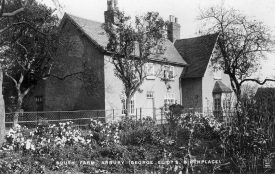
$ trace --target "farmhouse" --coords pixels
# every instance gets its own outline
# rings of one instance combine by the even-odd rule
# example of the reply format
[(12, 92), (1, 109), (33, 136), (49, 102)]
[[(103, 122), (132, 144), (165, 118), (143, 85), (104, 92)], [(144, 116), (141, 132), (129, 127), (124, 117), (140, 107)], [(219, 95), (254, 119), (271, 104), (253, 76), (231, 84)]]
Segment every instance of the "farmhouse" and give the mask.
[[(56, 57), (56, 62), (52, 68), (52, 76), (46, 80), (41, 82), (37, 86), (25, 100), (25, 110), (32, 111), (64, 111), (87, 110), (104, 110), (107, 119), (113, 114), (125, 114), (125, 98), (123, 94), (123, 87), (122, 82), (114, 75), (114, 67), (110, 61), (111, 57), (105, 49), (108, 43), (108, 39), (106, 34), (102, 27), (102, 23), (95, 21), (82, 18), (69, 14), (65, 14), (61, 22), (60, 27), (61, 33), (67, 41), (73, 42), (73, 48), (69, 49), (64, 45), (61, 44)], [(137, 114), (141, 107), (143, 115), (154, 116), (156, 111), (152, 108), (158, 109), (166, 105), (174, 103), (182, 104), (185, 108), (219, 109), (223, 108), (226, 104), (223, 100), (232, 93), (228, 77), (220, 71), (216, 70), (211, 64), (211, 59), (215, 53), (218, 34), (208, 35), (193, 38), (181, 39), (180, 34), (181, 27), (176, 17), (170, 16), (167, 34), (167, 40), (165, 43), (165, 52), (161, 57), (153, 59), (147, 65), (152, 75), (147, 77), (146, 80), (131, 101), (130, 114)], [(168, 74), (173, 77), (169, 84), (165, 83), (158, 77), (154, 75), (164, 63), (168, 70)], [(115, 0), (108, 0), (108, 7), (104, 14), (106, 22), (112, 22), (114, 18), (112, 11), (117, 9)], [(83, 78), (77, 78), (79, 72), (84, 72)], [(57, 77), (66, 77), (65, 79), (56, 78)]]

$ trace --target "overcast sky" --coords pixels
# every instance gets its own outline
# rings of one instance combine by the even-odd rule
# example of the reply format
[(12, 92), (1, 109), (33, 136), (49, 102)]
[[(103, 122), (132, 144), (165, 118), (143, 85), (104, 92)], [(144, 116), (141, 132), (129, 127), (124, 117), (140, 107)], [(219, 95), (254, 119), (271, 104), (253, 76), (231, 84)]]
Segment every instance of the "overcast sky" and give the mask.
[[(198, 22), (196, 19), (200, 12), (200, 9), (204, 9), (208, 7), (219, 5), (221, 5), (222, 2), (225, 7), (231, 7), (239, 10), (246, 15), (253, 17), (264, 22), (264, 24), (271, 28), (273, 32), (273, 35), (275, 35), (275, 0), (206, 0), (118, 0), (118, 7), (122, 10), (127, 14), (132, 16), (141, 15), (149, 11), (155, 11), (159, 12), (164, 19), (168, 20), (169, 15), (173, 15), (178, 18), (181, 25), (181, 38), (187, 38), (197, 36), (196, 32), (198, 31)], [(104, 22), (104, 12), (107, 8), (107, 0), (58, 0), (63, 8), (62, 13), (66, 12), (77, 16), (102, 22)], [(268, 56), (267, 60), (263, 61), (262, 66), (262, 70), (259, 74), (261, 78), (270, 77), (275, 77), (275, 53)], [(48, 5), (52, 5), (52, 0), (41, 0)]]

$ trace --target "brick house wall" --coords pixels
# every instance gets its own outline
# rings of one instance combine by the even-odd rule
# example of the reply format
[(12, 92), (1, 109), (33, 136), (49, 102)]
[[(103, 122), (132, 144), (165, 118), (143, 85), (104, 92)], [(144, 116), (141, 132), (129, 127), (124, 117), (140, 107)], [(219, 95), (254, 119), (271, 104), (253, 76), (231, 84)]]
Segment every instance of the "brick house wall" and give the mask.
[(202, 78), (198, 77), (200, 78), (195, 78), (183, 79), (182, 82), (182, 104), (184, 107), (185, 108), (201, 108), (202, 106)]
[[(68, 39), (74, 48), (70, 51), (64, 50), (64, 48), (59, 48), (59, 56), (55, 57), (55, 62), (51, 74), (61, 77), (78, 72), (84, 72), (88, 75), (90, 74), (96, 77), (88, 81), (94, 85), (90, 85), (77, 77), (77, 75), (68, 77), (63, 80), (60, 80), (54, 77), (50, 77), (44, 82), (39, 84), (28, 97), (26, 104), (27, 110), (36, 110), (35, 97), (38, 96), (43, 96), (43, 111), (57, 111), (84, 110), (105, 109), (104, 94), (104, 57), (103, 53), (98, 49), (82, 34), (80, 30), (75, 27), (71, 22), (67, 20), (62, 29), (62, 34), (66, 37), (70, 37)], [(88, 71), (84, 70), (84, 65), (90, 69)]]

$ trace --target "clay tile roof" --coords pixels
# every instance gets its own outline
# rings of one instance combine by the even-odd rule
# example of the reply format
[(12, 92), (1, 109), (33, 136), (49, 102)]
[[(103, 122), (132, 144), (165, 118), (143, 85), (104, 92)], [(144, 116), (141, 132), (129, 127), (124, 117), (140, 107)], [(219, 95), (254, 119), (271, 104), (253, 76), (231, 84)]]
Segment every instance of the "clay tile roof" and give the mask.
[(159, 56), (154, 56), (153, 59), (161, 59), (159, 60), (168, 59), (166, 60), (172, 63), (179, 63), (183, 65), (187, 65), (186, 61), (184, 60), (177, 50), (173, 44), (170, 40), (166, 40), (163, 44), (163, 45), (165, 49), (165, 51), (163, 55)]
[(217, 81), (214, 86), (212, 93), (230, 93), (233, 91), (223, 83), (221, 81)]
[(70, 14), (65, 14), (67, 18), (68, 16), (70, 20), (71, 18), (72, 20), (77, 26), (80, 29), (94, 42), (100, 46), (104, 48), (106, 47), (108, 43), (108, 39), (107, 36), (102, 28), (102, 23), (95, 21), (82, 18), (74, 16)]
[[(108, 42), (108, 38), (102, 26), (103, 23), (98, 22), (78, 17), (74, 16), (70, 14), (65, 14), (65, 18), (66, 17), (72, 21), (80, 30), (82, 30), (91, 41), (100, 47), (104, 49), (107, 47)], [(166, 48), (164, 55), (160, 56), (156, 56), (151, 59), (158, 60), (163, 60), (165, 57), (168, 63), (173, 63), (181, 65), (185, 65), (187, 64), (183, 58), (181, 56), (173, 44), (168, 40), (164, 43), (164, 47)]]
[(183, 77), (184, 78), (190, 78), (203, 77), (207, 67), (210, 58), (216, 42), (218, 35), (219, 34), (210, 34), (212, 35), (208, 35), (192, 38), (176, 40), (175, 45), (178, 51), (184, 59), (189, 65), (186, 72)]

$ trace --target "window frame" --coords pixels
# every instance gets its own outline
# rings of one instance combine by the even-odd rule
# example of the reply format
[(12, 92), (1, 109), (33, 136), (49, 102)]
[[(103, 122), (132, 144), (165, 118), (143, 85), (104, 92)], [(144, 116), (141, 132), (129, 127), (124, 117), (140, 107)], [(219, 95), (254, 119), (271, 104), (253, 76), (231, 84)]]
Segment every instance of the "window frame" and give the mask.
[(222, 97), (222, 94), (220, 93), (216, 93), (214, 94), (213, 95), (213, 100), (214, 104), (213, 102), (214, 106), (213, 110), (214, 108), (214, 111), (221, 111), (222, 109), (222, 99), (221, 101)]
[(147, 91), (146, 96), (147, 99), (153, 99), (154, 97), (154, 91)]
[[(135, 96), (133, 96), (130, 102), (130, 109), (129, 107), (130, 111), (129, 114), (131, 115), (135, 114)], [(126, 114), (126, 108), (127, 110), (126, 103), (126, 97), (124, 97), (121, 101), (122, 105), (122, 109), (121, 114), (124, 115)]]
[(170, 92), (166, 93), (166, 94), (164, 98), (164, 110), (167, 111), (168, 111), (169, 107), (170, 106), (176, 103), (175, 93), (171, 92)]
[[(163, 77), (164, 79), (173, 80), (175, 79), (175, 67), (171, 65), (164, 65), (163, 73)], [(171, 74), (173, 75), (170, 75)]]
[[(146, 63), (146, 79), (150, 80), (154, 80), (156, 78), (155, 73), (155, 67), (154, 63), (150, 62)], [(149, 67), (151, 67), (150, 72), (149, 71)]]
[(217, 68), (213, 68), (213, 79), (216, 80), (221, 80), (222, 78), (222, 71)]

